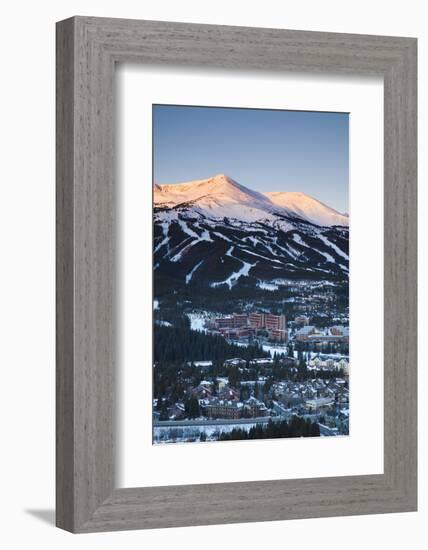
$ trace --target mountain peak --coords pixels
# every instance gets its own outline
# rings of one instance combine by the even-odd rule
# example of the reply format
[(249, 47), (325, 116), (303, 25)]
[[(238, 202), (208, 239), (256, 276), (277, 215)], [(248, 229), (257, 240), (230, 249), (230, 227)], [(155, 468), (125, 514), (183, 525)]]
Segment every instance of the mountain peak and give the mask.
[(233, 185), (239, 185), (234, 179), (229, 176), (223, 173), (219, 173), (205, 180), (200, 180), (200, 181), (208, 183), (206, 184), (212, 183), (216, 185), (226, 184)]
[(270, 218), (273, 211), (278, 210), (267, 197), (240, 184), (224, 173), (220, 173), (206, 179), (174, 184), (155, 184), (154, 189), (154, 205), (170, 208), (181, 207), (191, 208), (208, 217), (221, 218), (227, 217), (244, 221), (253, 221)]
[(223, 173), (219, 173), (209, 178), (174, 184), (154, 184), (154, 205), (169, 208), (180, 207), (192, 208), (209, 217), (222, 218), (226, 217), (249, 221), (268, 219), (278, 214), (283, 215), (292, 215), (315, 224), (323, 226), (341, 225), (346, 226), (350, 223), (348, 218), (314, 198), (302, 192), (271, 192), (261, 193), (244, 186)]
[(244, 188), (245, 187), (241, 185), (235, 180), (226, 174), (224, 173), (220, 173), (204, 180), (198, 180), (194, 183), (206, 183), (207, 185), (212, 184), (217, 188), (217, 187), (222, 185), (235, 187)]

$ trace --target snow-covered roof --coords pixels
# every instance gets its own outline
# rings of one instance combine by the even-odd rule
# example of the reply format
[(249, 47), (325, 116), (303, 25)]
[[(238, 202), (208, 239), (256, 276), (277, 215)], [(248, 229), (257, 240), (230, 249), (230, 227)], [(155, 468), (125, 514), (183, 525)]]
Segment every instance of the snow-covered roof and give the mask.
[(187, 362), (187, 365), (190, 366), (193, 364), (196, 367), (208, 367), (213, 365), (212, 361), (206, 360), (202, 360), (204, 361), (199, 361)]
[(309, 334), (313, 331), (316, 330), (315, 327), (316, 326), (308, 325), (303, 327), (297, 331), (296, 332), (297, 335), (305, 335)]

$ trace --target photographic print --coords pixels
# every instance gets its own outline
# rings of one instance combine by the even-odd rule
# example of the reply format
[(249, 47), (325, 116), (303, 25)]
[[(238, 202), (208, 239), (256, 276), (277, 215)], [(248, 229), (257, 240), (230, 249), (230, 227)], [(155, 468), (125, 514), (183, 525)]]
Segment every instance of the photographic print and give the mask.
[(349, 177), (349, 113), (170, 105), (153, 105), (153, 444), (310, 437), (345, 436), (349, 434)]

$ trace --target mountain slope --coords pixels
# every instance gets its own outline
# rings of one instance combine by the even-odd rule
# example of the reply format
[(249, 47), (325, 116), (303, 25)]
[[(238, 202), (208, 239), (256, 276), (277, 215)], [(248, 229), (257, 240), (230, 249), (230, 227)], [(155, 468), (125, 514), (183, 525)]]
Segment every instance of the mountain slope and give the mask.
[(290, 211), (313, 223), (323, 226), (331, 226), (335, 225), (348, 226), (349, 222), (348, 216), (340, 213), (314, 198), (301, 192), (265, 192), (265, 196), (269, 198), (274, 205), (285, 208)]
[(240, 184), (224, 174), (219, 174), (211, 178), (178, 184), (154, 185), (154, 205), (171, 208), (181, 205), (190, 205), (198, 211), (209, 216), (243, 219), (250, 221), (263, 218), (272, 219), (272, 215), (280, 214), (294, 216), (318, 225), (330, 227), (336, 225), (347, 226), (349, 222), (348, 216), (340, 213), (312, 197), (300, 192), (271, 192), (261, 193), (252, 190)]
[(154, 265), (156, 276), (179, 281), (183, 284), (197, 284), (230, 289), (236, 285), (257, 286), (261, 288), (273, 288), (285, 280), (294, 279), (346, 280), (348, 276), (348, 226), (320, 226), (310, 222), (302, 209), (297, 213), (295, 203), (290, 202), (291, 207), (273, 203), (269, 196), (251, 190), (221, 174), (212, 178), (184, 184), (154, 186)]
[(245, 187), (224, 174), (219, 174), (211, 178), (180, 184), (154, 185), (154, 205), (172, 208), (178, 206), (190, 206), (200, 213), (208, 216), (221, 218), (228, 217), (249, 221), (267, 218), (272, 220), (272, 214), (285, 210), (273, 204), (269, 197)]

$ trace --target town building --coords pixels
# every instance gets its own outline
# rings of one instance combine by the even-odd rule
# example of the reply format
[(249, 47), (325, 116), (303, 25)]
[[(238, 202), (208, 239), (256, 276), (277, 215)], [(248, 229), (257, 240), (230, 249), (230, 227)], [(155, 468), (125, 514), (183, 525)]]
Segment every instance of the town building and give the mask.
[(295, 339), (299, 341), (304, 341), (308, 340), (311, 335), (315, 335), (319, 334), (319, 333), (315, 326), (309, 325), (307, 325), (298, 330), (295, 335)]
[(220, 378), (218, 378), (219, 384), (218, 398), (223, 400), (230, 401), (239, 401), (240, 399), (240, 395), (239, 390), (233, 388), (226, 384), (222, 386), (221, 381), (220, 383)]
[(184, 417), (185, 415), (185, 408), (183, 404), (181, 403), (177, 403), (170, 407), (168, 409), (168, 418), (171, 420), (178, 420)]
[(250, 313), (249, 316), (249, 324), (252, 328), (256, 329), (260, 329), (265, 327), (265, 314), (263, 313)]
[(234, 322), (233, 317), (229, 316), (230, 317), (220, 317), (215, 319), (215, 324), (216, 328), (221, 329), (229, 329), (234, 328)]
[(248, 338), (253, 335), (253, 331), (249, 328), (240, 328), (235, 331), (236, 337), (237, 339)]
[(247, 314), (238, 314), (234, 313), (233, 316), (233, 324), (234, 328), (246, 327), (247, 326), (248, 318)]
[(209, 360), (205, 360), (207, 361), (191, 361), (187, 362), (187, 366), (193, 366), (198, 368), (205, 369), (211, 367), (213, 364), (213, 362)]
[(305, 401), (305, 407), (309, 410), (319, 411), (322, 410), (326, 410), (333, 406), (334, 404), (334, 399), (333, 399), (329, 397), (317, 397), (319, 398), (309, 399)]
[(212, 383), (206, 381), (202, 381), (199, 385), (191, 390), (192, 395), (197, 398), (200, 399), (204, 398), (211, 397), (213, 391), (212, 387)]
[(209, 402), (205, 402), (201, 403), (204, 415), (209, 418), (213, 418), (236, 419), (241, 418), (242, 414), (243, 404), (240, 402), (227, 401), (220, 399), (212, 398)]
[[(273, 330), (280, 331), (286, 331), (286, 319), (285, 315), (276, 315), (268, 313), (260, 313), (254, 312), (249, 314), (242, 314), (234, 313), (233, 316), (219, 317), (215, 318), (214, 322), (210, 322), (206, 325), (219, 331), (224, 337), (233, 338), (237, 335), (238, 338), (248, 337), (254, 334), (254, 330), (265, 329), (269, 332)], [(284, 341), (284, 335), (276, 334), (275, 339), (280, 338), (280, 341)], [(235, 333), (231, 331), (246, 331), (248, 332)]]
[(273, 401), (272, 404), (272, 409), (276, 415), (285, 417), (289, 417), (291, 413), (291, 410), (286, 408), (283, 404), (278, 403), (277, 401)]
[(245, 410), (248, 416), (253, 417), (262, 417), (268, 415), (268, 410), (266, 406), (263, 402), (252, 396), (248, 400), (244, 402)]
[(200, 401), (200, 405), (205, 416), (214, 419), (218, 418), (227, 419), (238, 419), (243, 417), (250, 418), (257, 418), (267, 416), (269, 412), (265, 404), (261, 401), (252, 396), (249, 399), (243, 402), (234, 400), (229, 400), (215, 397), (210, 399), (204, 399)]
[(288, 331), (286, 330), (276, 329), (272, 329), (270, 333), (270, 339), (277, 342), (281, 342), (284, 343), (288, 341)]
[(337, 336), (349, 336), (349, 331), (348, 327), (340, 326), (334, 326), (330, 328), (330, 334)]
[(303, 315), (295, 317), (294, 322), (297, 326), (301, 326), (301, 327), (309, 325), (309, 317)]
[(309, 360), (307, 365), (309, 369), (317, 370), (338, 370), (343, 369), (345, 373), (349, 368), (349, 363), (347, 357), (338, 357), (334, 355), (318, 354)]
[(219, 392), (221, 392), (227, 387), (229, 382), (228, 378), (224, 377), (217, 377), (217, 381), (218, 387)]
[(224, 366), (232, 366), (245, 367), (247, 363), (248, 362), (244, 359), (240, 358), (232, 358), (224, 361)]
[(272, 365), (274, 361), (273, 360), (271, 357), (264, 357), (260, 358), (255, 358), (250, 360), (249, 362), (250, 366), (263, 366)]
[(253, 330), (248, 327), (243, 327), (241, 328), (223, 328), (219, 329), (220, 334), (225, 338), (233, 340), (245, 339), (250, 338), (253, 334)]
[(285, 315), (280, 315), (266, 314), (265, 317), (265, 328), (268, 330), (285, 330), (286, 328), (286, 319)]
[(315, 333), (313, 334), (309, 334), (305, 340), (320, 343), (333, 343), (331, 344), (340, 343), (349, 343), (349, 336), (345, 335), (337, 335), (327, 334)]

